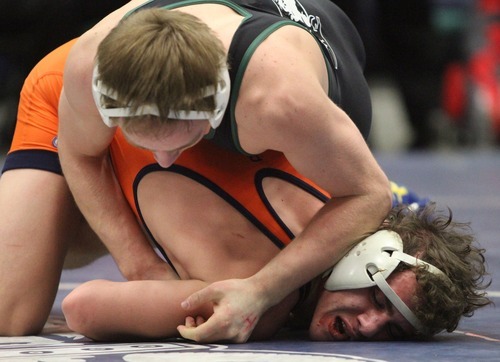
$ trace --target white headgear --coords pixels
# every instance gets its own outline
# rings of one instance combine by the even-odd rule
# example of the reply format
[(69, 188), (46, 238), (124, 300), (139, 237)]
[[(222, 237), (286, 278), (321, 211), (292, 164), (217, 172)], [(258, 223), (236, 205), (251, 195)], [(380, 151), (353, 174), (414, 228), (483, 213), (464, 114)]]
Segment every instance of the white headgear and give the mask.
[[(214, 95), (215, 101), (215, 112), (188, 110), (170, 111), (168, 115), (169, 119), (192, 120), (208, 120), (212, 128), (215, 129), (220, 125), (229, 102), (230, 92), (230, 79), (227, 67), (225, 65), (221, 67), (219, 75), (219, 80), (216, 88), (212, 86), (206, 87), (204, 93), (204, 97), (206, 97)], [(96, 63), (93, 70), (92, 87), (93, 97), (99, 112), (105, 124), (109, 127), (113, 127), (116, 125), (109, 119), (112, 117), (130, 117), (147, 115), (160, 116), (159, 108), (155, 105), (148, 105), (140, 106), (134, 113), (130, 107), (112, 108), (106, 108), (102, 101), (102, 95), (117, 101), (117, 95), (115, 91), (107, 87), (100, 81), (98, 67)]]
[(395, 269), (400, 262), (415, 266), (424, 266), (429, 272), (448, 278), (443, 272), (434, 266), (413, 256), (407, 254), (403, 252), (403, 243), (400, 235), (393, 231), (385, 230), (381, 230), (363, 240), (347, 253), (333, 268), (325, 284), (325, 289), (331, 291), (363, 288), (370, 287), (377, 285), (385, 295), (397, 309), (410, 323), (414, 327), (425, 334), (426, 329), (414, 314), (389, 285), (386, 280)]

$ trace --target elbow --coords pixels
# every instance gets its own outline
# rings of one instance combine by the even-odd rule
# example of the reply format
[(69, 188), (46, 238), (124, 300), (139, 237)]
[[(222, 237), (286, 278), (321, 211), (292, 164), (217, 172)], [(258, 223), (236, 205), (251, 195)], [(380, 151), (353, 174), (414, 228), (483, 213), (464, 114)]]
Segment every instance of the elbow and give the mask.
[(392, 198), (393, 198), (390, 184), (389, 180), (385, 177), (383, 177), (380, 182), (372, 183), (374, 188), (370, 194), (372, 195), (371, 200), (373, 215), (377, 215), (382, 220), (379, 222), (383, 222), (389, 213), (392, 208)]
[(392, 208), (393, 195), (392, 192), (389, 180), (387, 180), (387, 181), (383, 183), (382, 189), (380, 193), (380, 205), (382, 205), (382, 209), (385, 210), (383, 217), (385, 218)]
[(87, 287), (86, 283), (72, 291), (63, 301), (61, 305), (62, 310), (65, 317), (68, 328), (75, 332), (86, 336), (92, 339), (92, 331), (95, 330), (93, 323), (93, 310), (95, 307), (95, 303), (94, 296)]

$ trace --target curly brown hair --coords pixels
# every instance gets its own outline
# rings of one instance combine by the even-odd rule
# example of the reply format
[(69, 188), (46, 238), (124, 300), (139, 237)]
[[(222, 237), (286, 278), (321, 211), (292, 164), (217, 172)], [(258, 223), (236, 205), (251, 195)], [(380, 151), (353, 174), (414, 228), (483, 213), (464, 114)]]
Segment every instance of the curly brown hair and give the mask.
[(403, 240), (405, 253), (415, 256), (437, 267), (448, 276), (449, 280), (428, 272), (425, 267), (414, 267), (401, 262), (395, 272), (411, 268), (415, 271), (419, 286), (416, 297), (417, 301), (415, 313), (417, 317), (429, 330), (429, 335), (421, 337), (428, 337), (444, 330), (451, 332), (456, 328), (462, 316), (471, 317), (475, 310), (493, 303), (487, 297), (484, 290), (491, 284), (491, 280), (486, 281), (486, 264), (484, 254), (485, 250), (478, 246), (470, 227), (470, 223), (462, 223), (454, 221), (452, 213), (450, 209), (446, 212), (438, 210), (435, 203), (430, 203), (423, 208), (414, 211), (404, 206), (397, 207), (392, 210), (382, 228), (392, 230), (398, 233)]

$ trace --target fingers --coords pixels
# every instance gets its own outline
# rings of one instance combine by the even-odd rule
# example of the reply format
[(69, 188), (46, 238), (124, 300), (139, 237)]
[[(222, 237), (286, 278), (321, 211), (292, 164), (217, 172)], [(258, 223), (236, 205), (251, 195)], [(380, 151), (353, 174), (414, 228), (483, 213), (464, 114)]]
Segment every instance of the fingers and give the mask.
[(180, 325), (176, 328), (181, 336), (186, 339), (191, 340), (198, 342), (210, 343), (222, 340), (216, 336), (214, 331), (210, 329), (210, 327), (207, 328), (207, 323), (204, 323), (199, 326), (195, 325), (195, 321), (191, 318), (188, 324), (186, 321), (186, 325)]
[(177, 327), (178, 332), (183, 338), (191, 340), (198, 342), (204, 342), (208, 343), (218, 341), (222, 340), (215, 335), (215, 330), (210, 328), (210, 326), (206, 326), (202, 328), (201, 326), (205, 324), (206, 320), (202, 316), (198, 316), (195, 318), (188, 316), (185, 320), (185, 324)]
[[(185, 321), (185, 325), (179, 325), (177, 329), (180, 335), (184, 338), (198, 342), (203, 342), (208, 343), (222, 340), (216, 335), (217, 325), (211, 317), (207, 322), (201, 316), (197, 316), (195, 320), (193, 317), (187, 317)], [(195, 310), (208, 303), (215, 304), (219, 297), (218, 292), (209, 286), (191, 295), (181, 303), (181, 307), (185, 310), (190, 311)]]
[(214, 315), (206, 321), (201, 317), (197, 317), (196, 320), (191, 317), (186, 318), (185, 325), (179, 325), (177, 329), (180, 335), (184, 338), (198, 342), (209, 343), (227, 341), (234, 343), (245, 343), (249, 338), (251, 331), (246, 330), (240, 326), (231, 325), (229, 318), (221, 319)]
[(189, 311), (201, 307), (203, 304), (211, 302), (213, 303), (217, 302), (220, 297), (218, 292), (209, 286), (191, 295), (181, 303), (181, 307), (185, 310)]
[(188, 328), (195, 328), (197, 325), (193, 317), (189, 316), (185, 318), (185, 327)]
[(214, 283), (192, 294), (181, 303), (181, 307), (190, 314), (199, 315), (197, 309), (208, 305), (212, 308), (213, 314), (207, 321), (200, 317), (186, 319), (185, 324), (177, 327), (178, 332), (182, 337), (199, 342), (207, 343), (225, 341), (229, 341), (235, 343), (243, 343), (247, 341), (256, 325), (262, 313), (258, 297), (251, 293), (246, 293), (251, 289), (244, 280), (227, 280)]
[(196, 321), (196, 325), (199, 326), (206, 322), (206, 320), (201, 316), (197, 316)]
[(204, 322), (205, 324), (205, 319), (201, 316), (197, 316), (196, 319), (190, 316), (187, 316), (185, 320), (185, 327), (188, 328), (194, 328), (203, 324)]

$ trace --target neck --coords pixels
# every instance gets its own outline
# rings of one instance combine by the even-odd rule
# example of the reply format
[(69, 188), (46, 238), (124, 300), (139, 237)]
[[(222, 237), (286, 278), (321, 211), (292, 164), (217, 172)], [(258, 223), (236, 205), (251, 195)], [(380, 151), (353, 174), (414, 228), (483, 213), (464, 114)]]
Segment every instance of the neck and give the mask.
[(289, 322), (287, 326), (294, 329), (308, 329), (320, 295), (324, 285), (324, 281), (321, 276), (316, 278), (302, 288), (303, 291), (300, 299), (297, 304), (290, 313)]

